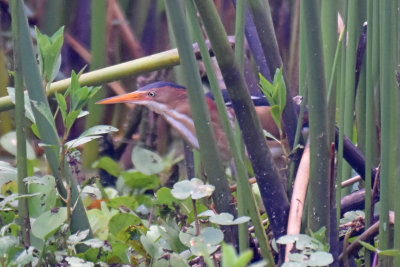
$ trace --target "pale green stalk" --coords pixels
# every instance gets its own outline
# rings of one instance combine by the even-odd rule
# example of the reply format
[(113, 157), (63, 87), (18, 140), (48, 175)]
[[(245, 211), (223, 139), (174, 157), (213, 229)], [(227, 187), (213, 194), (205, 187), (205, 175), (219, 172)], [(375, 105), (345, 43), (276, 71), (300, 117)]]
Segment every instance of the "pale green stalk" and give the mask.
[[(22, 60), (20, 52), (21, 41), (20, 38), (20, 21), (17, 19), (19, 15), (18, 11), (21, 3), (16, 0), (14, 0), (9, 3), (11, 3), (12, 29), (14, 48), (14, 67), (15, 73), (14, 77), (15, 85), (15, 103), (16, 107), (15, 112), (15, 116), (17, 140), (17, 164), (18, 186), (18, 194), (23, 195), (27, 194), (28, 190), (27, 186), (23, 180), (28, 175), (27, 169), (26, 146), (25, 118), (24, 97), (24, 92), (22, 66)], [(30, 247), (30, 229), (29, 206), (27, 198), (23, 198), (18, 201), (18, 222), (21, 229), (22, 236), (21, 237), (21, 244), (26, 247)]]
[[(391, 98), (394, 97), (394, 88), (393, 84), (394, 74), (394, 67), (392, 58), (394, 50), (392, 43), (392, 34), (394, 29), (395, 31), (392, 8), (392, 1), (388, 0), (380, 1), (379, 9), (380, 13), (380, 56), (381, 62), (380, 67), (381, 77), (380, 81), (381, 91), (381, 157), (380, 184), (380, 216), (379, 239), (379, 250), (390, 249), (390, 229), (389, 224), (390, 188), (391, 186), (390, 181), (391, 169), (395, 166), (391, 166), (391, 159), (393, 149), (391, 139), (391, 131), (395, 125), (391, 126), (391, 116), (393, 110)], [(379, 261), (381, 266), (389, 266), (389, 257), (381, 255)]]
[(327, 226), (329, 236), (330, 224), (329, 216), (330, 212), (329, 196), (330, 194), (329, 184), (330, 170), (330, 149), (328, 141), (327, 111), (326, 108), (326, 91), (324, 67), (320, 20), (319, 5), (317, 0), (302, 2), (304, 6), (304, 17), (305, 26), (308, 30), (306, 31), (308, 52), (307, 50), (307, 63), (309, 74), (308, 78), (309, 82), (309, 93), (310, 141), (310, 177), (309, 196), (312, 201), (309, 202), (308, 221), (308, 227), (314, 232), (318, 230), (323, 226)]
[[(91, 0), (91, 58), (90, 69), (95, 70), (104, 67), (107, 63), (107, 26), (106, 22), (107, 12), (107, 0)], [(96, 105), (95, 103), (104, 98), (105, 98), (106, 94), (105, 90), (100, 90), (97, 94), (90, 99), (88, 105), (89, 116), (86, 119), (86, 129), (102, 123), (104, 119), (104, 113), (105, 105)], [(86, 168), (90, 168), (93, 162), (98, 158), (99, 144), (97, 140), (93, 140), (92, 142), (85, 144), (83, 151), (83, 163)]]

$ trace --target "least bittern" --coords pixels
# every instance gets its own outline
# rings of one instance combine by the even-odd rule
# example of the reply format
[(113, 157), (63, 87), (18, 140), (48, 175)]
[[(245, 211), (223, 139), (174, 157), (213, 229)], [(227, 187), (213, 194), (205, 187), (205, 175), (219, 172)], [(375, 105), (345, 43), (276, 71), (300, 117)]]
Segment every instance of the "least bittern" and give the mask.
[[(199, 144), (197, 139), (189, 101), (186, 89), (176, 84), (168, 82), (156, 82), (145, 86), (131, 93), (112, 97), (96, 102), (100, 104), (131, 103), (145, 106), (149, 109), (160, 115), (173, 127), (181, 134), (184, 139), (196, 149), (199, 149)], [(208, 96), (206, 98), (210, 112), (211, 120), (214, 131), (215, 137), (223, 159), (228, 161), (231, 157), (228, 142), (222, 127), (216, 105), (212, 97)], [(279, 136), (279, 132), (272, 118), (269, 106), (263, 105), (259, 107), (259, 116), (263, 126), (266, 130), (277, 137)], [(233, 123), (234, 117), (233, 112), (229, 112)]]

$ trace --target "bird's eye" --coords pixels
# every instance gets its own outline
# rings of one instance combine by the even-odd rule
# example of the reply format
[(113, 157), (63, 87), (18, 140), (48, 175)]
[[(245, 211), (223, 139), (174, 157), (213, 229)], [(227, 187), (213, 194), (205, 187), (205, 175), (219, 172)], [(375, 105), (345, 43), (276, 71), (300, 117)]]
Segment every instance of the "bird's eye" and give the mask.
[(148, 96), (154, 97), (156, 94), (154, 91), (150, 91), (148, 94)]

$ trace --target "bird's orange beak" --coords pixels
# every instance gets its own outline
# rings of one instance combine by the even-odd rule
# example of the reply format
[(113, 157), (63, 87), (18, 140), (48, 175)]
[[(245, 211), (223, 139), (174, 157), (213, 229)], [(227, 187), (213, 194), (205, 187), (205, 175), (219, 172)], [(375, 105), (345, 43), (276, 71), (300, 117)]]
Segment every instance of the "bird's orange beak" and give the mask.
[(137, 91), (130, 93), (116, 96), (104, 99), (97, 102), (95, 103), (98, 104), (107, 104), (126, 103), (134, 103), (138, 101), (142, 101), (147, 99), (148, 95), (147, 92), (144, 92)]

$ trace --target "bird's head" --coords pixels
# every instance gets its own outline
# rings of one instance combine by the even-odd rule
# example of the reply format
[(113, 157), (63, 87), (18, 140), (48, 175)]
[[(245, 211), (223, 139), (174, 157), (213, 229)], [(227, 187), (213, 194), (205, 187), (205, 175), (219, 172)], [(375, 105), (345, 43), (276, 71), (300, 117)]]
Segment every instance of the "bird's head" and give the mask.
[(151, 84), (150, 84), (143, 87), (134, 92), (116, 96), (104, 99), (96, 103), (99, 104), (107, 104), (126, 103), (130, 103), (135, 104), (144, 105), (151, 109), (155, 110), (159, 110), (163, 106), (167, 106), (170, 108), (174, 108), (173, 105), (187, 96), (185, 88), (176, 84), (168, 82), (156, 82)]

